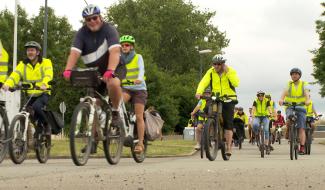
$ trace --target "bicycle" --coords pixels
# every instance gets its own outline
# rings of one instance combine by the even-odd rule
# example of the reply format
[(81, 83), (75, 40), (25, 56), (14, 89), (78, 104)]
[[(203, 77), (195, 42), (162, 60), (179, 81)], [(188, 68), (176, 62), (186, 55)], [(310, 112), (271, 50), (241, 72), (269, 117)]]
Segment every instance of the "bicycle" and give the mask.
[[(70, 81), (72, 86), (86, 89), (86, 95), (80, 99), (79, 104), (75, 108), (72, 117), (69, 135), (70, 139), (70, 152), (74, 164), (78, 166), (82, 166), (86, 164), (90, 156), (93, 143), (100, 141), (103, 141), (104, 153), (109, 164), (117, 164), (121, 155), (122, 146), (116, 146), (114, 150), (108, 148), (108, 141), (107, 134), (113, 132), (117, 134), (120, 132), (110, 127), (112, 114), (111, 113), (111, 105), (108, 97), (102, 95), (95, 90), (101, 83), (100, 76), (96, 68), (90, 68), (84, 69), (78, 68), (72, 71)], [(109, 158), (107, 156), (107, 151), (113, 151), (115, 154), (112, 152)], [(106, 115), (106, 118), (99, 118), (100, 114)], [(122, 138), (115, 138), (114, 141), (122, 141)]]
[(206, 108), (207, 119), (205, 123), (201, 138), (201, 158), (203, 158), (203, 151), (205, 151), (207, 157), (210, 161), (214, 161), (216, 159), (218, 150), (221, 149), (222, 159), (227, 162), (230, 158), (230, 156), (226, 154), (225, 140), (224, 135), (224, 130), (222, 126), (222, 106), (223, 102), (229, 102), (233, 101), (230, 97), (238, 97), (235, 95), (226, 95), (222, 96), (218, 93), (213, 93), (211, 97), (201, 96), (202, 99), (206, 99), (207, 103)]
[(274, 136), (275, 142), (278, 142), (279, 146), (281, 144), (282, 132), (282, 125), (277, 124), (275, 128), (275, 133), (274, 131), (275, 135)]
[[(33, 111), (29, 104), (29, 103), (35, 95), (33, 93), (21, 108), (19, 113), (15, 116), (11, 122), (10, 126), (9, 135), (9, 154), (12, 161), (16, 164), (21, 164), (25, 160), (27, 156), (28, 148), (27, 142), (31, 140), (27, 134), (30, 129), (31, 125), (37, 126), (36, 121), (33, 121)], [(50, 156), (51, 144), (51, 136), (45, 134), (45, 126), (42, 125), (41, 128), (35, 131), (34, 142), (34, 149), (36, 154), (37, 160), (41, 163), (46, 163)], [(34, 84), (23, 84), (15, 88), (10, 89), (10, 91), (20, 90), (24, 92), (26, 98), (27, 96), (27, 90), (39, 90), (41, 89)], [(52, 90), (48, 88), (44, 90)], [(44, 109), (46, 113), (45, 106)]]
[(242, 144), (244, 140), (244, 125), (245, 125), (243, 121), (241, 119), (237, 118), (234, 119), (233, 137), (233, 141), (236, 147), (237, 145), (240, 151), (241, 148), (242, 150)]
[(322, 115), (318, 115), (317, 117), (313, 118), (307, 118), (306, 123), (306, 127), (305, 132), (306, 136), (305, 149), (305, 154), (310, 155), (311, 150), (312, 138), (313, 138), (312, 136), (312, 132), (311, 123), (312, 121), (316, 121), (319, 120)]
[(290, 152), (290, 158), (292, 161), (294, 157), (296, 161), (298, 158), (298, 149), (299, 143), (298, 134), (298, 130), (296, 120), (297, 120), (296, 107), (299, 106), (303, 106), (306, 104), (302, 103), (291, 102), (293, 103), (286, 102), (283, 102), (283, 106), (287, 106), (292, 108), (293, 112), (288, 118), (290, 122), (289, 130), (289, 134)]
[[(6, 108), (6, 102), (1, 100), (0, 103), (0, 163), (3, 161), (8, 151), (8, 129), (9, 123)], [(3, 83), (0, 83), (0, 88), (2, 87)]]
[[(264, 131), (263, 120), (264, 116), (263, 116), (259, 118), (261, 119), (260, 120), (258, 129), (258, 133), (259, 134), (255, 135), (256, 139), (256, 142), (260, 152), (261, 158), (264, 158), (265, 154), (270, 154), (270, 152), (267, 148), (265, 144), (265, 135)], [(258, 117), (257, 115), (256, 117)]]

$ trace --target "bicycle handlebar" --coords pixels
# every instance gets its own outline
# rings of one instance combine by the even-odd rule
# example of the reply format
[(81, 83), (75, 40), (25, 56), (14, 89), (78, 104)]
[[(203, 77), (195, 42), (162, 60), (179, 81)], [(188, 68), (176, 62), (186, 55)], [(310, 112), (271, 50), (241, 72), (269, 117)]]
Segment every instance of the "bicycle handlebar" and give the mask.
[(283, 106), (294, 106), (292, 107), (299, 106), (303, 106), (306, 104), (304, 103), (289, 102), (283, 102)]

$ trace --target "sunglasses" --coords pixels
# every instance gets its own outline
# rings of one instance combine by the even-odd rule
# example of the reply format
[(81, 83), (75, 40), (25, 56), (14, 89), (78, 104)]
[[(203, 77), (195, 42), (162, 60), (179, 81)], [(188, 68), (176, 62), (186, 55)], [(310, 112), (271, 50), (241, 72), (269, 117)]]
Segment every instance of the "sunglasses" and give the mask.
[(86, 22), (89, 22), (93, 20), (94, 21), (96, 21), (97, 20), (99, 16), (92, 16), (94, 17), (85, 18)]
[(215, 66), (218, 65), (222, 65), (224, 63), (211, 63)]
[(257, 97), (264, 97), (264, 95), (262, 94), (258, 94)]
[(122, 47), (130, 47), (132, 45), (128, 44), (121, 44)]

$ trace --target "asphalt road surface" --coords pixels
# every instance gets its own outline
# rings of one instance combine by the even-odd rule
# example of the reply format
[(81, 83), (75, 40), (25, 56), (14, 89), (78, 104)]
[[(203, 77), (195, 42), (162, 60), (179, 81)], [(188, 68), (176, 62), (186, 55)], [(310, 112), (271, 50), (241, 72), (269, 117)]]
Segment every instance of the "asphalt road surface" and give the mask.
[(312, 155), (299, 156), (297, 160), (290, 160), (287, 141), (283, 141), (282, 145), (274, 145), (275, 149), (272, 153), (264, 158), (261, 158), (256, 146), (245, 143), (242, 150), (235, 149), (230, 161), (223, 161), (219, 154), (215, 161), (210, 161), (200, 158), (198, 153), (187, 157), (159, 158), (147, 158), (144, 163), (140, 164), (135, 163), (131, 158), (123, 158), (118, 165), (112, 166), (107, 163), (105, 159), (90, 159), (86, 166), (78, 167), (73, 165), (71, 159), (51, 159), (45, 164), (40, 164), (35, 160), (26, 160), (22, 165), (15, 165), (9, 160), (5, 160), (0, 166), (0, 190), (23, 189), (30, 189), (34, 190), (39, 189), (56, 189), (60, 190), (67, 189), (77, 190), (114, 189), (133, 189), (137, 190), (148, 189), (175, 189), (179, 190), (188, 189), (232, 189), (236, 190), (283, 189), (305, 190), (306, 189), (325, 189), (325, 146), (317, 143), (321, 140), (317, 138), (312, 146)]

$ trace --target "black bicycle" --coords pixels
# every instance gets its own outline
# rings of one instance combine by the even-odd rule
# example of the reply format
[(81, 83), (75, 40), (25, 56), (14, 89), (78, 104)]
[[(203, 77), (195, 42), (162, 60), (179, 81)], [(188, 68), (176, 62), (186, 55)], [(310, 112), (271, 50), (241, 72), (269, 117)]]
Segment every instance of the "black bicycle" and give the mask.
[[(270, 152), (266, 145), (265, 144), (265, 135), (264, 131), (263, 120), (264, 116), (260, 118), (260, 120), (258, 129), (258, 133), (259, 134), (255, 135), (256, 139), (256, 142), (260, 152), (261, 158), (264, 158), (265, 154), (270, 154)], [(258, 117), (257, 115), (256, 117)]]
[(288, 108), (292, 108), (293, 112), (288, 118), (290, 122), (289, 129), (289, 134), (290, 152), (290, 159), (292, 160), (295, 158), (296, 161), (298, 159), (299, 145), (298, 133), (297, 122), (296, 122), (298, 117), (296, 111), (297, 113), (297, 108), (298, 106), (302, 106), (306, 105), (304, 103), (300, 103), (292, 102), (293, 103), (287, 102), (283, 102), (283, 103), (284, 106), (288, 106)]
[[(6, 108), (6, 102), (1, 100), (0, 103), (0, 163), (3, 161), (8, 151), (8, 129), (9, 123)], [(2, 87), (3, 83), (0, 83), (0, 88)]]
[(218, 93), (214, 93), (211, 97), (207, 97), (203, 96), (201, 98), (207, 101), (205, 110), (207, 115), (207, 120), (204, 125), (204, 130), (202, 131), (201, 142), (201, 158), (203, 158), (203, 149), (205, 152), (207, 157), (210, 161), (214, 161), (216, 159), (218, 150), (221, 149), (222, 158), (226, 161), (230, 159), (230, 156), (226, 154), (226, 145), (224, 135), (224, 130), (222, 124), (222, 108), (223, 102), (229, 102), (233, 101), (230, 97), (238, 97), (235, 95), (231, 95), (227, 96), (227, 95), (222, 96)]
[(305, 132), (306, 136), (305, 147), (305, 154), (310, 155), (311, 151), (312, 137), (313, 139), (312, 135), (313, 131), (312, 130), (311, 123), (314, 121), (320, 120), (318, 119), (323, 115), (318, 115), (317, 117), (313, 118), (307, 117), (306, 124)]
[[(10, 124), (9, 137), (9, 154), (12, 161), (16, 164), (20, 164), (26, 159), (28, 150), (28, 142), (31, 140), (28, 138), (33, 138), (27, 135), (29, 128), (33, 126), (37, 126), (34, 136), (34, 148), (36, 153), (37, 160), (41, 163), (46, 163), (50, 156), (51, 144), (51, 136), (45, 134), (45, 126), (36, 124), (36, 121), (33, 120), (33, 116), (34, 112), (29, 103), (35, 95), (32, 94), (20, 110), (20, 111), (13, 119)], [(22, 90), (27, 98), (27, 90), (31, 90), (35, 89), (39, 90), (41, 89), (34, 84), (25, 84), (9, 90), (13, 91), (18, 90)], [(51, 90), (49, 88), (45, 90)], [(45, 110), (45, 106), (43, 109)]]

